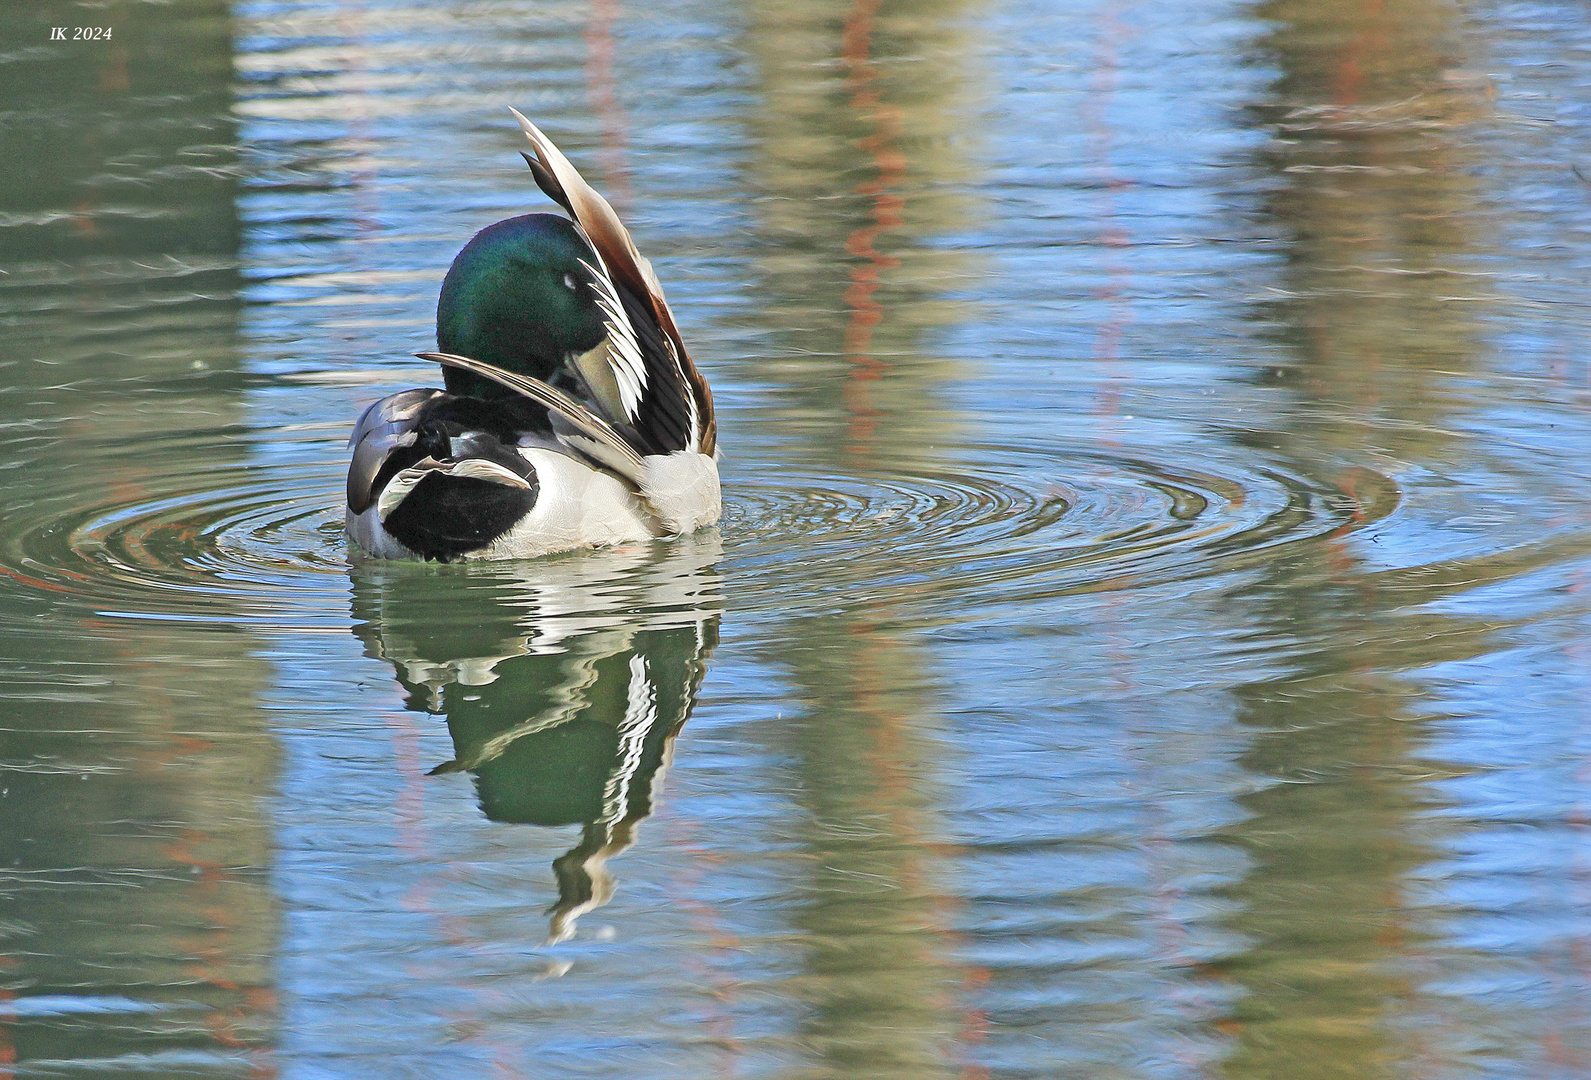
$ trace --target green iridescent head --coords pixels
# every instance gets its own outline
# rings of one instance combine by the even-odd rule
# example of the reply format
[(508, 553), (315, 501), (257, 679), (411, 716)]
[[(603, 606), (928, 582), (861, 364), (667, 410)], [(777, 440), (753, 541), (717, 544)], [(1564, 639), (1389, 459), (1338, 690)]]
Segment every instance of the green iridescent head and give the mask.
[[(465, 356), (550, 382), (561, 382), (571, 357), (593, 349), (606, 337), (605, 318), (591, 286), (591, 274), (581, 263), (596, 264), (595, 256), (576, 226), (564, 217), (534, 213), (497, 222), (478, 233), (456, 257), (443, 283), (437, 309), (437, 336), (439, 351)], [(481, 397), (505, 396), (514, 393), (471, 373), (445, 367), (445, 385), (450, 392)]]

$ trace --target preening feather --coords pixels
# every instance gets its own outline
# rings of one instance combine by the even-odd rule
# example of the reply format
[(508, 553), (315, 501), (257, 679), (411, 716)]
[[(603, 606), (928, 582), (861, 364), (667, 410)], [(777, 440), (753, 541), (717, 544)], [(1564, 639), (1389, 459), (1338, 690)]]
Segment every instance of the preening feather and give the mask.
[[(630, 235), (605, 199), (588, 185), (564, 155), (523, 114), (510, 109), (533, 147), (534, 156), (525, 155), (539, 188), (576, 218), (598, 257), (599, 265), (591, 268), (598, 279), (605, 279), (614, 287), (604, 306), (613, 322), (629, 321), (642, 366), (641, 395), (636, 416), (609, 419), (631, 421), (653, 454), (688, 449), (711, 455), (717, 443), (711, 391), (692, 363), (652, 268), (636, 249)], [(633, 360), (620, 340), (612, 348), (613, 363), (627, 365)]]
[(437, 352), (415, 353), (418, 358), (476, 373), (535, 400), (595, 444), (598, 458), (636, 486), (640, 485), (646, 473), (642, 459), (627, 439), (606, 420), (554, 387), (538, 379), (513, 373), (470, 358)]

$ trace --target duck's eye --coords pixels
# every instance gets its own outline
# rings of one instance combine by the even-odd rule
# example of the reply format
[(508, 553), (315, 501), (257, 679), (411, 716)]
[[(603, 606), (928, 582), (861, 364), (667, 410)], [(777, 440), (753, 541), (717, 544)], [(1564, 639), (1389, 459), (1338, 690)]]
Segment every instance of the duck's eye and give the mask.
[(565, 272), (562, 278), (562, 282), (565, 287), (571, 291), (575, 291), (579, 282), (572, 273)]

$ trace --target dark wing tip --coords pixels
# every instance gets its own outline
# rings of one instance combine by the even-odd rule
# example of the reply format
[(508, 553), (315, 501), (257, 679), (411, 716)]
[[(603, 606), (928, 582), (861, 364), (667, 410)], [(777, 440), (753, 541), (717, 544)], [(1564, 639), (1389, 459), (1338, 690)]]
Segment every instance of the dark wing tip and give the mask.
[(572, 212), (562, 189), (549, 171), (532, 154), (521, 151), (521, 155), (527, 163), (540, 190), (567, 211)]

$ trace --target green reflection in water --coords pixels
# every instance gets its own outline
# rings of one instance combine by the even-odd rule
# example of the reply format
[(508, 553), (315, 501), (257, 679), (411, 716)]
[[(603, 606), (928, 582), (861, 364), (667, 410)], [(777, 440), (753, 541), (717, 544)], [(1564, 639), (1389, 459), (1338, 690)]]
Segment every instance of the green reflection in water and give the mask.
[(496, 567), (453, 568), (364, 566), (354, 569), (354, 628), (371, 655), (393, 663), (413, 711), (445, 715), (456, 757), (432, 769), (432, 776), (466, 770), (473, 775), (482, 811), (494, 821), (548, 826), (581, 825), (580, 841), (554, 863), (559, 895), (551, 909), (551, 942), (573, 936), (579, 916), (611, 899), (614, 884), (605, 862), (633, 844), (638, 823), (649, 815), (674, 739), (688, 718), (717, 637), (721, 601), (715, 565), (723, 553), (712, 532), (699, 537)]
[[(232, 203), (238, 177), (235, 124), (230, 114), (233, 68), (230, 5), (223, 0), (188, 0), (159, 4), (94, 4), (53, 1), (0, 7), (0, 33), (11, 52), (0, 66), (0, 101), (5, 102), (9, 120), (0, 130), (0, 191), (4, 192), (0, 256), (6, 259), (114, 254), (236, 254), (241, 229)], [(111, 41), (51, 42), (51, 28), (109, 27)]]
[[(0, 1060), (52, 1074), (134, 1054), (151, 1070), (180, 1067), (184, 1075), (265, 1075), (260, 1049), (272, 1038), (275, 907), (264, 878), (271, 844), (264, 808), (274, 773), (274, 749), (254, 702), (269, 673), (223, 608), (208, 625), (165, 621), (156, 596), (140, 619), (103, 617), (91, 593), (14, 575), (0, 582), (5, 678), (0, 756), (0, 997), (17, 1000), (18, 1015), (0, 1023)], [(113, 498), (125, 506), (177, 493), (160, 485), (241, 461), (240, 448), (212, 432), (238, 421), (237, 158), (230, 108), (233, 40), (228, 5), (212, 0), (164, 4), (11, 3), (0, 7), (0, 108), (0, 319), (7, 343), (0, 411), (9, 500), (43, 522)], [(39, 548), (7, 553), (7, 566), (67, 565), (71, 531), (64, 527), (40, 533)], [(50, 42), (49, 27), (111, 26), (111, 42)], [(182, 452), (185, 470), (150, 459)], [(40, 1011), (29, 999), (58, 1002)]]

